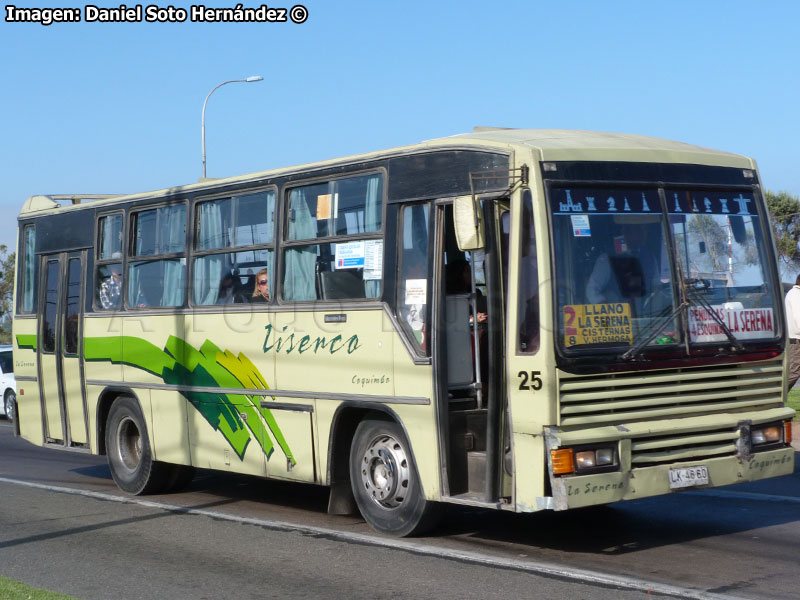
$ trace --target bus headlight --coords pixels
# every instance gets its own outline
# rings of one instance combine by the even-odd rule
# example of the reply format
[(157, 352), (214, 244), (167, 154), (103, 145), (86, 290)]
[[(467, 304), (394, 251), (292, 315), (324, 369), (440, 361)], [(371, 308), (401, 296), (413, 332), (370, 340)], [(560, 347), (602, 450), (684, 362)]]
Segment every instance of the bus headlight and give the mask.
[(616, 446), (589, 447), (583, 446), (572, 448), (562, 448), (555, 450), (551, 450), (551, 458), (554, 474), (559, 475), (575, 473), (582, 474), (598, 473), (617, 470), (619, 467)]
[(597, 467), (605, 467), (615, 465), (615, 453), (614, 448), (601, 448), (586, 450), (582, 450), (575, 453), (575, 462), (576, 470), (580, 472), (589, 469), (593, 469)]
[(762, 445), (781, 443), (783, 440), (783, 426), (778, 424), (777, 424), (751, 429), (751, 442), (754, 447)]

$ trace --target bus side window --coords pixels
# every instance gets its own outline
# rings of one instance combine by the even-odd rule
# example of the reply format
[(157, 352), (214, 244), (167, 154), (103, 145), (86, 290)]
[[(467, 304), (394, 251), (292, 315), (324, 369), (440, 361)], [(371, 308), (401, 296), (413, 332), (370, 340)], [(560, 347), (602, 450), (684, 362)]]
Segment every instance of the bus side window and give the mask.
[(119, 310), (122, 306), (122, 276), (123, 226), (124, 216), (122, 212), (102, 216), (98, 219), (97, 236), (97, 250), (95, 274), (95, 307), (99, 310)]
[(402, 232), (400, 238), (398, 279), (396, 311), (402, 322), (411, 332), (414, 339), (424, 353), (428, 352), (427, 336), (429, 319), (428, 292), (428, 238), (429, 206), (425, 204), (417, 204), (402, 208)]
[(521, 247), (519, 287), (519, 303), (518, 307), (519, 323), (518, 352), (523, 353), (534, 353), (538, 351), (540, 327), (539, 316), (539, 288), (535, 225), (532, 206), (532, 193), (527, 189), (523, 196), (521, 234)]
[(134, 308), (183, 306), (184, 302), (186, 259), (186, 204), (180, 203), (137, 212), (133, 214), (131, 221), (131, 244), (127, 275), (127, 305)]
[(380, 299), (382, 294), (383, 256), (382, 222), (383, 206), (383, 174), (374, 173), (336, 179), (289, 189), (287, 196), (288, 204), (283, 269), (282, 297), (285, 301), (304, 302), (319, 300), (362, 299)]
[(23, 266), (20, 271), (22, 275), (22, 294), (21, 311), (18, 307), (18, 312), (26, 313), (30, 313), (34, 312), (35, 305), (34, 300), (34, 285), (36, 268), (35, 243), (35, 226), (29, 225), (23, 229)]
[[(266, 301), (275, 285), (273, 264), (274, 244), (274, 218), (276, 194), (274, 188), (230, 197), (198, 202), (195, 209), (194, 238), (194, 254), (191, 279), (192, 293), (192, 303), (197, 306), (240, 304)], [(267, 287), (259, 288), (254, 275), (266, 273)]]

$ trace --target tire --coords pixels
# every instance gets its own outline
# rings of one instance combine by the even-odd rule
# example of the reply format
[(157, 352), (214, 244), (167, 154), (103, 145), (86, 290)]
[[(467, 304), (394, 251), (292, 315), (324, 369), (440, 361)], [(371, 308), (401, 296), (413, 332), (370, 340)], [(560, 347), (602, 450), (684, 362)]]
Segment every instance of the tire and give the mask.
[(375, 531), (401, 537), (422, 534), (435, 526), (439, 519), (441, 506), (425, 499), (414, 462), (410, 452), (410, 446), (401, 428), (395, 421), (368, 419), (361, 422), (356, 430), (350, 454), (350, 475), (352, 489), (358, 508), (366, 521)]
[(158, 493), (168, 483), (169, 465), (154, 461), (143, 416), (137, 400), (129, 396), (121, 396), (115, 400), (111, 407), (107, 421), (105, 435), (108, 462), (114, 481), (122, 491), (135, 495)]
[(183, 490), (194, 478), (196, 471), (194, 467), (185, 465), (168, 464), (169, 473), (163, 489), (164, 492), (177, 492)]
[(4, 402), (4, 407), (5, 415), (8, 421), (13, 423), (15, 419), (16, 399), (16, 395), (13, 390), (9, 390), (5, 393)]

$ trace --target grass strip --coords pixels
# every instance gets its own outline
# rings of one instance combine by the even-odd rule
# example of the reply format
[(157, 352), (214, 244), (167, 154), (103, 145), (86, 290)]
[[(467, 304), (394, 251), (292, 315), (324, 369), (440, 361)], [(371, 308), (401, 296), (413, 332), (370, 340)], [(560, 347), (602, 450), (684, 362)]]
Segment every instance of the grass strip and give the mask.
[(76, 600), (74, 597), (45, 590), (34, 588), (20, 582), (1, 576), (0, 577), (0, 597), (4, 600)]

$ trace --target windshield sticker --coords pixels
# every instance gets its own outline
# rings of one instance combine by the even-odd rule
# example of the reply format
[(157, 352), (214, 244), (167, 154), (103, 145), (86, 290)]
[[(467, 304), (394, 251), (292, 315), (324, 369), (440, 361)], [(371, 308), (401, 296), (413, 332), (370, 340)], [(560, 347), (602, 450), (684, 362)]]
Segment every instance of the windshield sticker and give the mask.
[(612, 343), (622, 343), (630, 345), (633, 341), (633, 331), (631, 317), (631, 308), (629, 303), (609, 303), (607, 304), (593, 304), (567, 305), (563, 307), (565, 330), (565, 339), (564, 343), (566, 347), (581, 345)]
[(752, 195), (741, 193), (734, 195), (730, 192), (717, 192), (713, 191), (693, 192), (672, 192), (672, 202), (668, 201), (672, 213), (690, 213), (725, 215), (749, 215), (753, 214), (750, 209), (754, 200)]
[(656, 190), (619, 190), (607, 191), (595, 189), (565, 189), (552, 191), (554, 213), (575, 215), (575, 213), (602, 214), (620, 215), (625, 214), (659, 214), (661, 209)]
[(588, 215), (570, 215), (574, 237), (591, 237), (591, 232)]
[[(746, 309), (742, 308), (726, 308), (722, 306), (712, 306), (713, 310), (721, 321), (738, 340), (746, 340), (770, 338), (775, 336), (773, 310), (769, 308)], [(690, 342), (727, 342), (728, 338), (723, 328), (706, 308), (699, 307), (692, 307), (688, 308), (689, 316)]]
[(365, 268), (365, 244), (363, 240), (356, 242), (352, 242), (336, 244), (335, 255), (335, 269)]

